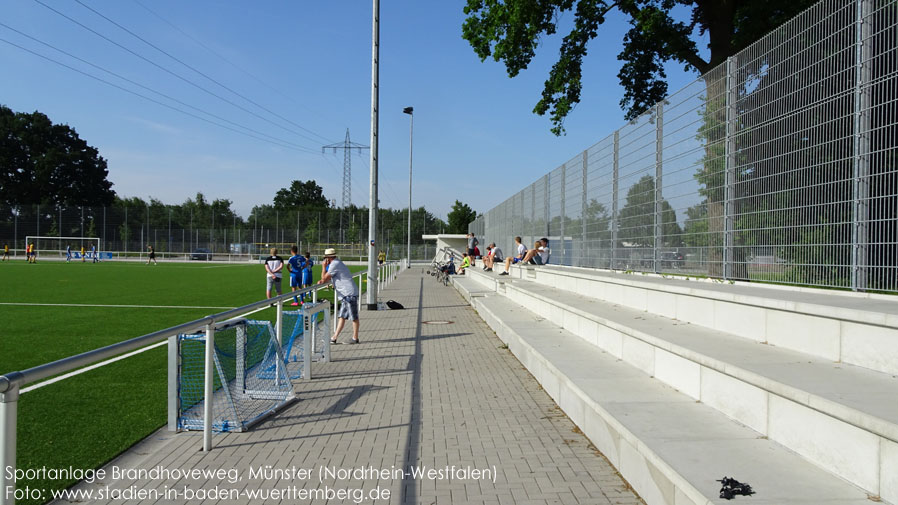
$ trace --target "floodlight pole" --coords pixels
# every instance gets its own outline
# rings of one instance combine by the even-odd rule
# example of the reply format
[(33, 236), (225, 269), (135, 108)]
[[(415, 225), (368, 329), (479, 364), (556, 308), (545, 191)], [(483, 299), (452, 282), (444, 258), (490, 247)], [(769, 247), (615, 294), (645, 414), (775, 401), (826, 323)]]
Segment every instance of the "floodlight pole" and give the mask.
[(367, 295), (367, 310), (377, 310), (377, 289), (378, 279), (376, 259), (377, 252), (375, 242), (377, 223), (378, 201), (378, 153), (379, 73), (379, 0), (373, 0), (372, 19), (372, 90), (371, 101), (372, 109), (370, 151), (371, 155), (370, 166), (369, 224), (369, 239), (368, 262), (369, 281)]
[(407, 267), (410, 268), (411, 254), (411, 224), (412, 202), (412, 162), (413, 158), (412, 154), (413, 142), (413, 127), (414, 111), (413, 107), (407, 107), (402, 111), (410, 116), (410, 131), (409, 154), (409, 194), (408, 219), (407, 242)]

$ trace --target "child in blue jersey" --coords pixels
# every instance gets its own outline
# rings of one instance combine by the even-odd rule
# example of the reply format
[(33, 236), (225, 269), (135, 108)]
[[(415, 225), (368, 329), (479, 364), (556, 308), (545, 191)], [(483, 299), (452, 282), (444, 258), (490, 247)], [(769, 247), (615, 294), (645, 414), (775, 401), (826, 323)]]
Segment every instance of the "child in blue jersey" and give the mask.
[[(302, 271), (302, 279), (301, 281), (302, 287), (310, 287), (313, 283), (313, 279), (312, 268), (314, 264), (313, 260), (311, 258), (310, 253), (311, 252), (307, 251), (304, 253), (305, 257), (304, 269)], [(304, 302), (305, 297), (305, 294), (301, 295)]]
[(67, 245), (66, 250), (66, 263), (71, 262), (72, 258), (72, 256), (71, 245)]
[[(292, 256), (288, 260), (288, 269), (290, 272), (290, 286), (292, 291), (295, 291), (301, 287), (301, 282), (306, 260), (302, 255), (299, 255), (297, 246), (293, 245), (291, 249)], [(290, 305), (298, 306), (300, 302), (296, 296), (294, 296), (294, 302)]]

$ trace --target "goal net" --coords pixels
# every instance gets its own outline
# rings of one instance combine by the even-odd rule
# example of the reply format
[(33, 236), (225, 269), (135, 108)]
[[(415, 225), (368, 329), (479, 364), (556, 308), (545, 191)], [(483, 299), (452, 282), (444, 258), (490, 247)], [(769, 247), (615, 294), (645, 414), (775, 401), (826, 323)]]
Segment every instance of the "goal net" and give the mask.
[[(283, 355), (270, 322), (240, 319), (217, 324), (214, 336), (213, 370), (212, 429), (221, 432), (237, 432), (244, 431), (294, 398), (293, 387), (287, 373)], [(171, 337), (169, 344), (169, 422), (179, 430), (203, 430), (205, 400), (204, 398), (206, 333), (202, 332)]]
[(81, 260), (81, 249), (83, 246), (85, 253), (85, 259), (92, 259), (95, 252), (98, 260), (101, 249), (100, 246), (100, 238), (94, 237), (63, 237), (41, 236), (26, 236), (26, 245), (34, 244), (38, 257), (66, 257), (68, 248), (70, 248), (73, 259)]
[[(330, 303), (325, 301), (316, 303), (305, 302), (300, 310), (288, 311), (283, 311), (282, 332), (285, 342), (283, 349), (288, 373), (291, 379), (299, 379), (309, 377), (307, 369), (311, 362), (319, 361), (326, 362), (330, 360), (330, 337), (331, 333), (330, 314)], [(304, 358), (309, 355), (308, 361)]]

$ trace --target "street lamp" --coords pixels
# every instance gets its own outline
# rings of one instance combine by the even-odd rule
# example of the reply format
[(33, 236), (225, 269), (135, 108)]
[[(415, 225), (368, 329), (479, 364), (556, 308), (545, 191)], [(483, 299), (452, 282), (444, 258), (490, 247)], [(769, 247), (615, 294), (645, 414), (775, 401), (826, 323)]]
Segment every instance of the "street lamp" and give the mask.
[(410, 131), (409, 154), (409, 197), (408, 220), (407, 247), (407, 265), (410, 269), (411, 253), (411, 221), (412, 199), (412, 163), (413, 129), (413, 107), (405, 107), (402, 112), (410, 116)]

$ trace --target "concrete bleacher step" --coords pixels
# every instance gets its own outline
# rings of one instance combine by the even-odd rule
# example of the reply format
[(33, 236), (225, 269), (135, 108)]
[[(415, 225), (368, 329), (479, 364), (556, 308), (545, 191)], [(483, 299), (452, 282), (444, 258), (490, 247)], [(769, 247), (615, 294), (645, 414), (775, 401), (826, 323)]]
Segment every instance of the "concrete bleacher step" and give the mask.
[(898, 374), (898, 301), (894, 296), (807, 288), (739, 283), (730, 284), (703, 280), (632, 274), (583, 268), (551, 266), (542, 267), (512, 268), (510, 277), (531, 280), (549, 286), (559, 286), (579, 294), (722, 331), (753, 340), (791, 349), (835, 361), (852, 364), (888, 373)]
[[(898, 503), (898, 383), (896, 376), (844, 364), (838, 364), (791, 350), (766, 345), (720, 331), (663, 317), (518, 278), (510, 282), (504, 277), (504, 294), (511, 301), (571, 332), (587, 343), (607, 352), (653, 377), (712, 407), (807, 458), (818, 465), (893, 503)], [(481, 287), (497, 282), (492, 276), (479, 271), (469, 277)]]
[[(620, 472), (649, 505), (703, 505), (711, 503), (732, 503), (718, 497), (720, 485), (716, 480), (728, 476), (752, 485), (757, 494), (743, 500), (756, 505), (788, 504), (870, 504), (867, 492), (817, 467), (803, 458), (707, 405), (652, 378), (636, 368), (503, 296), (492, 295), (473, 298), (473, 306), (558, 404)], [(475, 285), (471, 278), (455, 283), (460, 292)]]

